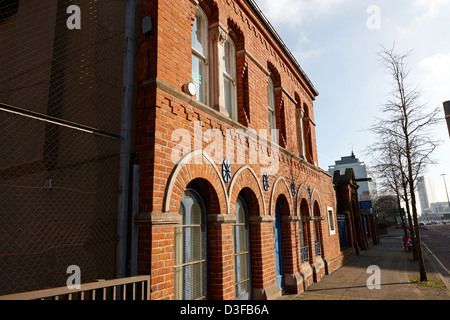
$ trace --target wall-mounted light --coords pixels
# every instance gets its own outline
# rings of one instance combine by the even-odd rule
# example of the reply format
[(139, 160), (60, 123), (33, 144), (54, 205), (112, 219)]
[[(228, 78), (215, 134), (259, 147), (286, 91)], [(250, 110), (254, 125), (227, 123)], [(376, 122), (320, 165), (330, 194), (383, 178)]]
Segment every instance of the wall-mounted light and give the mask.
[(146, 35), (147, 36), (151, 33), (152, 29), (152, 20), (150, 16), (148, 15), (142, 19), (142, 33)]
[(183, 85), (183, 91), (187, 94), (191, 96), (195, 96), (196, 92), (196, 89), (194, 84), (192, 83), (187, 83)]

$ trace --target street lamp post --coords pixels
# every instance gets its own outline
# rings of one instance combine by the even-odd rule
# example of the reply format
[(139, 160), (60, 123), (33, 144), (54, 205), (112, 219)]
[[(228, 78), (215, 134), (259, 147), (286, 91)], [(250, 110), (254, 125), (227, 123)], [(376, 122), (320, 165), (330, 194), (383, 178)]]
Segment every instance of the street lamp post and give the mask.
[(447, 198), (449, 207), (450, 210), (450, 202), (448, 193), (445, 179), (446, 174), (441, 174), (442, 177), (443, 175), (445, 189), (446, 191)]
[(447, 125), (449, 132), (450, 135), (450, 101), (447, 101), (443, 103), (444, 107), (445, 116), (447, 123)]

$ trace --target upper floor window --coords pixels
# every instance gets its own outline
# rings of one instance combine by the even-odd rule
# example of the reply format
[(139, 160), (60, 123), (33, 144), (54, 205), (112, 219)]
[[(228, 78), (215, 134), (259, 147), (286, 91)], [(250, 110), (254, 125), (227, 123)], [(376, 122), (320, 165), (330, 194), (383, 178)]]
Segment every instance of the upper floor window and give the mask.
[(223, 51), (223, 73), (224, 99), (225, 107), (229, 114), (230, 118), (237, 121), (237, 92), (236, 57), (236, 48), (234, 42), (229, 36), (226, 42), (225, 40)]
[(304, 112), (302, 108), (301, 109), (301, 104), (300, 100), (297, 96), (296, 99), (296, 119), (297, 139), (298, 151), (299, 155), (303, 158), (305, 158), (305, 144), (304, 125)]
[(312, 141), (311, 122), (308, 107), (305, 103), (304, 106), (304, 135), (305, 145), (306, 159), (309, 163), (314, 164), (313, 149)]
[(267, 94), (268, 98), (268, 111), (269, 125), (269, 129), (272, 139), (272, 141), (277, 142), (278, 140), (278, 136), (276, 133), (277, 126), (276, 123), (276, 117), (275, 100), (274, 85), (273, 81), (271, 77), (269, 77), (268, 80)]
[(196, 91), (196, 97), (198, 101), (207, 104), (208, 90), (208, 54), (209, 50), (208, 45), (208, 19), (206, 15), (200, 7), (196, 7), (196, 13), (192, 31), (192, 76)]

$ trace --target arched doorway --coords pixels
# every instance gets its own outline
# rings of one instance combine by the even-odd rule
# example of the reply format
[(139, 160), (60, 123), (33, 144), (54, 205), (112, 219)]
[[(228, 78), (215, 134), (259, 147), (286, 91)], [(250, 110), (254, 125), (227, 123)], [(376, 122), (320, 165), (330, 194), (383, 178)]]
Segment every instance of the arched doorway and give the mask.
[(281, 214), (281, 208), (277, 200), (274, 227), (274, 238), (275, 260), (275, 268), (276, 282), (279, 287), (284, 291), (284, 278), (283, 261), (282, 238)]
[[(284, 194), (281, 194), (277, 199), (275, 206), (275, 210), (274, 233), (274, 243), (275, 265), (275, 271), (276, 283), (278, 287), (280, 287), (283, 293), (286, 287), (285, 284), (285, 262), (287, 262), (288, 264), (287, 268), (289, 269), (289, 261), (284, 261), (284, 249), (288, 252), (289, 248), (288, 247), (283, 249), (284, 243), (283, 238), (283, 234), (288, 233), (288, 229), (283, 231), (283, 228), (287, 228), (287, 224), (283, 226), (282, 220), (282, 216), (289, 216), (289, 204)], [(290, 238), (286, 237), (286, 245), (289, 245), (289, 239)]]

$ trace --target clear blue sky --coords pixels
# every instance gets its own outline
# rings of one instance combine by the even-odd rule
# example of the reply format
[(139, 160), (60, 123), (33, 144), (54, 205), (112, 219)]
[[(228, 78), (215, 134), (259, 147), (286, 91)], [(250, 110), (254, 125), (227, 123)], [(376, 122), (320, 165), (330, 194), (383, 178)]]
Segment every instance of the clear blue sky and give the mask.
[[(378, 60), (377, 54), (380, 50), (380, 45), (391, 48), (394, 43), (398, 52), (413, 51), (407, 62), (411, 72), (408, 80), (420, 86), (423, 96), (422, 102), (430, 108), (440, 106), (444, 118), (442, 103), (450, 99), (450, 0), (369, 0), (255, 0), (298, 61), (320, 93), (315, 103), (316, 130), (320, 167), (326, 170), (340, 157), (350, 155), (352, 148), (358, 158), (370, 165), (369, 159), (365, 154), (366, 147), (374, 141), (373, 134), (365, 130), (373, 124), (381, 106), (387, 101), (387, 95), (390, 91), (389, 80)], [(439, 164), (429, 167), (426, 174), (433, 177), (439, 201), (447, 201), (442, 174), (446, 173), (447, 187), (450, 193), (450, 137), (444, 120), (441, 125), (435, 128), (435, 137), (444, 141), (434, 155)]]

